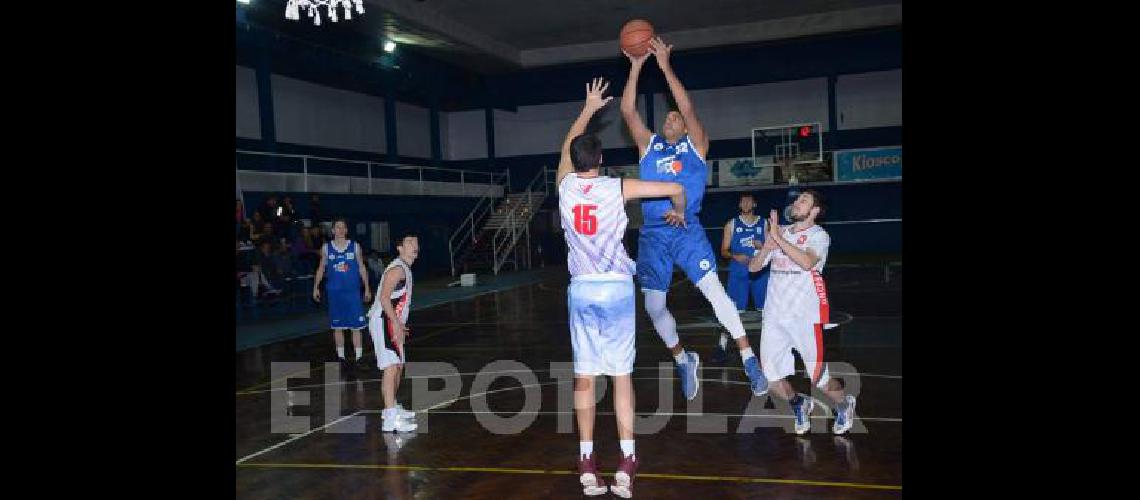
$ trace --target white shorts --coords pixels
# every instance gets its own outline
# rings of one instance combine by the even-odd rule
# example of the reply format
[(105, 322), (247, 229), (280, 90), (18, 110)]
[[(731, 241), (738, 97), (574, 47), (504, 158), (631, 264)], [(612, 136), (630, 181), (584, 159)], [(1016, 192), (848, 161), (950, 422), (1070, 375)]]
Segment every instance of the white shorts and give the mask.
[(584, 275), (573, 277), (568, 288), (569, 324), (574, 360), (574, 371), (576, 375), (585, 376), (607, 375), (620, 376), (632, 373), (635, 356), (636, 313), (634, 287), (632, 276), (614, 273)]
[(381, 313), (370, 315), (368, 325), (370, 333), (376, 353), (377, 364), (378, 368), (382, 370), (389, 366), (397, 364), (405, 363), (403, 346), (399, 347), (400, 353), (398, 354), (391, 342), (384, 320), (384, 315)]
[(792, 348), (798, 352), (804, 363), (806, 372), (816, 386), (824, 389), (830, 378), (826, 363), (823, 358), (823, 324), (815, 323), (811, 317), (779, 317), (775, 315), (765, 314), (763, 318), (760, 346), (760, 361), (764, 375), (771, 382), (795, 375), (795, 365)]

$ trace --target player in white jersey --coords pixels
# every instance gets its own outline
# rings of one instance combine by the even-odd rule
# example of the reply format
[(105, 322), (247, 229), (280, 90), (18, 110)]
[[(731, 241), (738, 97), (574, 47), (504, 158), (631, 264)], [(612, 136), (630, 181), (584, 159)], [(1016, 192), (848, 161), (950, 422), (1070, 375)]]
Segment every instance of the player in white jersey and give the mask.
[(830, 239), (826, 231), (814, 222), (824, 211), (824, 203), (820, 193), (809, 189), (799, 195), (791, 207), (791, 226), (780, 227), (777, 212), (772, 209), (765, 233), (765, 241), (749, 264), (749, 271), (756, 272), (771, 264), (763, 321), (760, 348), (761, 363), (766, 377), (770, 382), (770, 390), (790, 403), (795, 417), (795, 432), (800, 435), (810, 430), (810, 415), (815, 403), (810, 395), (796, 393), (785, 378), (794, 374), (793, 349), (799, 352), (810, 380), (835, 404), (836, 420), (832, 428), (834, 434), (843, 434), (851, 428), (856, 401), (853, 395), (845, 395), (843, 380), (830, 377), (824, 358), (823, 329), (830, 327), (829, 306), (825, 284), (820, 273), (826, 262)]
[(382, 432), (411, 432), (418, 427), (413, 421), (415, 414), (396, 403), (395, 395), (400, 384), (403, 366), (406, 359), (404, 345), (409, 330), (406, 325), (411, 307), (413, 279), (410, 267), (418, 256), (418, 236), (408, 233), (401, 237), (397, 245), (398, 257), (391, 262), (381, 275), (378, 293), (368, 313), (370, 332), (376, 352), (377, 365), (383, 372), (381, 388), (384, 407), (382, 414)]
[(633, 439), (634, 401), (631, 377), (635, 355), (635, 300), (633, 282), (636, 265), (626, 252), (622, 241), (628, 221), (624, 206), (627, 200), (654, 197), (670, 197), (673, 208), (663, 215), (668, 224), (684, 227), (685, 198), (681, 184), (599, 176), (603, 147), (596, 136), (584, 133), (590, 118), (613, 98), (601, 98), (609, 84), (597, 77), (587, 87), (586, 104), (564, 140), (556, 181), (561, 219), (568, 249), (567, 259), (571, 280), (568, 290), (569, 324), (574, 361), (574, 402), (580, 437), (578, 464), (583, 493), (590, 496), (605, 494), (608, 488), (597, 472), (592, 439), (595, 414), (594, 377), (607, 374), (613, 378), (615, 412), (622, 456), (610, 491), (621, 498), (632, 498), (632, 482), (638, 465)]

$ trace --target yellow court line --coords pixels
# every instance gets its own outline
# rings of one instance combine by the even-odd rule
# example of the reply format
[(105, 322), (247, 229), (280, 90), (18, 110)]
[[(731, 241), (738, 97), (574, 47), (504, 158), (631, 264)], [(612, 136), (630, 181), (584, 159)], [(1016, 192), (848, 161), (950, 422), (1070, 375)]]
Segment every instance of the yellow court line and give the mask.
[[(272, 468), (330, 469), (355, 469), (457, 472), (476, 472), (522, 474), (573, 475), (577, 472), (567, 470), (526, 469), (479, 467), (436, 467), (413, 465), (311, 463), (286, 464), (282, 463), (238, 463), (237, 467)], [(838, 487), (860, 489), (893, 490), (901, 491), (903, 486), (874, 484), (808, 480), (796, 479), (781, 479), (733, 476), (706, 476), (654, 473), (638, 473), (637, 478), (648, 478), (674, 480), (688, 480), (780, 484), (810, 486)], [(613, 473), (603, 473), (604, 476), (613, 476)]]

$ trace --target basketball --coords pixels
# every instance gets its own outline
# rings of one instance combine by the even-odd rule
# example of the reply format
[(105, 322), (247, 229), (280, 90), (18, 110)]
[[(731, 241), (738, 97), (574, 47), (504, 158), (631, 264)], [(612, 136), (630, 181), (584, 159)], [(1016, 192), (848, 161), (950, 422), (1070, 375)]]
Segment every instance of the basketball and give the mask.
[(620, 34), (620, 44), (622, 49), (635, 57), (639, 57), (646, 54), (650, 46), (649, 42), (655, 35), (653, 27), (648, 21), (641, 19), (635, 19), (629, 21), (623, 25)]

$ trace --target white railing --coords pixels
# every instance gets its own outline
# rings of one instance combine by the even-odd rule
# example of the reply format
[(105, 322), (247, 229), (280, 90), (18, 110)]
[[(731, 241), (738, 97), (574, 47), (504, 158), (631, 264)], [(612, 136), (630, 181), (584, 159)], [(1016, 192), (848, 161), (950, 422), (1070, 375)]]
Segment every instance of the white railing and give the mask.
[(505, 196), (506, 192), (509, 188), (510, 177), (509, 171), (492, 177), (492, 184), (487, 189), (484, 194), (472, 209), (470, 213), (453, 233), (449, 240), (449, 257), (452, 277), (456, 277), (456, 258), (473, 245), (479, 229), (486, 220), (494, 206), (494, 200), (498, 198), (495, 193), (501, 193), (496, 188), (500, 187), (499, 183), (503, 181), (501, 194)]
[(548, 193), (547, 173), (548, 169), (544, 166), (526, 187), (524, 201), (509, 208), (503, 226), (496, 231), (492, 239), (493, 274), (497, 274), (511, 254), (520, 238), (525, 234), (528, 239), (528, 246), (527, 261), (530, 261), (529, 248), (529, 224), (537, 211), (535, 207), (543, 202)]
[[(349, 188), (343, 192), (352, 192), (352, 179), (367, 179), (367, 186), (363, 194), (373, 194), (373, 180), (388, 180), (410, 182), (417, 184), (414, 192), (402, 194), (437, 195), (454, 195), (450, 193), (440, 193), (436, 186), (429, 186), (424, 178), (424, 172), (446, 172), (453, 180), (435, 182), (457, 183), (459, 187), (457, 195), (469, 195), (468, 185), (477, 190), (476, 194), (484, 198), (487, 184), (494, 186), (501, 180), (501, 173), (427, 166), (326, 157), (311, 155), (277, 153), (239, 149), (235, 151), (239, 155), (297, 159), (301, 162), (302, 172), (279, 172), (263, 170), (236, 168), (240, 178), (240, 174), (274, 176), (286, 179), (286, 188), (289, 184), (288, 179), (301, 179), (301, 185), (294, 189), (266, 189), (273, 191), (277, 190), (310, 192), (310, 176), (349, 178)], [(329, 174), (310, 174), (310, 165), (311, 161), (320, 161), (352, 164), (360, 167), (366, 172), (364, 177), (351, 175)], [(416, 179), (377, 176), (373, 177), (373, 167), (387, 167), (397, 171), (417, 171)], [(257, 189), (251, 187), (245, 189)]]

